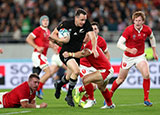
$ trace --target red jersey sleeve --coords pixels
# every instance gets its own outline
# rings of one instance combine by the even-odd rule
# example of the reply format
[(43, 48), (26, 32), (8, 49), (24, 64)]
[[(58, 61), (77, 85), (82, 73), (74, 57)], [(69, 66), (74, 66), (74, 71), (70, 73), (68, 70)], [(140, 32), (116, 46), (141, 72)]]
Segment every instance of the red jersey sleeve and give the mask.
[(39, 36), (39, 32), (40, 32), (38, 28), (34, 29), (32, 32), (37, 38)]
[(22, 88), (24, 89), (18, 90), (18, 95), (20, 102), (25, 101), (29, 101), (30, 93), (29, 88), (25, 87)]
[(123, 37), (127, 40), (129, 37), (130, 32), (129, 31), (129, 27), (127, 27), (122, 34)]

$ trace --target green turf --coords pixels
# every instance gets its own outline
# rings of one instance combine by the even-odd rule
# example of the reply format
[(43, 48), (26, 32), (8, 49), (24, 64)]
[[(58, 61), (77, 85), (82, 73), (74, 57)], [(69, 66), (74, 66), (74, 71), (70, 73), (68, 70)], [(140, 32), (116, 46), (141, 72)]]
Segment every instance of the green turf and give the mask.
[[(87, 109), (79, 108), (77, 104), (76, 107), (69, 107), (65, 101), (64, 100), (66, 94), (67, 93), (63, 92), (60, 99), (58, 101), (54, 96), (54, 91), (56, 90), (50, 89), (44, 89), (44, 100), (41, 100), (37, 99), (37, 104), (41, 104), (39, 103), (44, 102), (48, 103), (48, 107), (44, 109), (26, 109), (20, 108), (0, 109), (0, 115), (6, 115), (10, 114), (19, 115), (84, 115), (82, 114), (91, 115), (116, 115), (159, 115), (160, 113), (160, 89), (151, 89), (150, 92), (150, 99), (153, 103), (153, 106), (151, 107), (144, 107), (143, 104), (143, 89), (118, 89), (115, 93), (112, 99), (116, 106), (116, 108), (114, 109), (105, 109), (103, 110), (99, 108), (102, 106), (103, 106), (103, 102), (104, 100), (100, 92), (100, 91), (97, 90), (95, 93), (95, 97), (97, 101), (97, 104), (91, 108)], [(23, 113), (15, 113), (17, 112), (25, 112)], [(0, 92), (2, 92), (6, 90), (1, 90)]]

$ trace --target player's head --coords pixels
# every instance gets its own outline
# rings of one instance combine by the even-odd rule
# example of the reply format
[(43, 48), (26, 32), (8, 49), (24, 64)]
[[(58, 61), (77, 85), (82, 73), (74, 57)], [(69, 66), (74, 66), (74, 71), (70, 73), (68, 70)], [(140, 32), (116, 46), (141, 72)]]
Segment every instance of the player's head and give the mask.
[(34, 73), (30, 75), (28, 81), (28, 82), (30, 89), (33, 89), (31, 90), (36, 91), (38, 87), (40, 78), (39, 77), (36, 73)]
[(134, 12), (132, 16), (132, 20), (134, 24), (137, 29), (140, 29), (144, 23), (146, 18), (144, 12), (140, 11), (135, 11), (137, 12)]
[(81, 27), (85, 24), (87, 17), (87, 12), (84, 10), (80, 8), (78, 8), (75, 13), (75, 25), (79, 27)]
[(40, 17), (40, 21), (39, 21), (41, 26), (46, 27), (44, 28), (48, 27), (49, 23), (49, 17), (46, 15), (44, 15)]
[(97, 22), (92, 22), (91, 24), (94, 32), (95, 32), (96, 37), (97, 36), (99, 32), (99, 24)]

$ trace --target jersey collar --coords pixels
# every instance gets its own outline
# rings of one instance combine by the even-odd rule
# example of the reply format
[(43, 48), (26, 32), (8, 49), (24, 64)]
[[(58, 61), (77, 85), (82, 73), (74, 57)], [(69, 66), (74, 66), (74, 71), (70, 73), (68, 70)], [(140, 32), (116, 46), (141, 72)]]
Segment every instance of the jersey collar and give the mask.
[(47, 28), (42, 27), (44, 26), (39, 26), (44, 30), (47, 31)]
[(143, 24), (142, 26), (139, 31), (135, 26), (134, 24), (135, 31), (136, 29), (139, 34), (143, 28)]

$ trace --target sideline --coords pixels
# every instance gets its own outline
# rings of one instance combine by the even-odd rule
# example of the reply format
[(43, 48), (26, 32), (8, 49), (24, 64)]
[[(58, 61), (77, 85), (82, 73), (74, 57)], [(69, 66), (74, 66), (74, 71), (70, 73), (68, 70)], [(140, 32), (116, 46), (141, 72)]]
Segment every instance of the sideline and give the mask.
[(15, 112), (5, 113), (1, 113), (0, 115), (9, 115), (22, 113), (28, 113), (32, 111), (18, 111), (20, 112)]
[[(144, 103), (138, 103), (134, 104), (121, 104), (116, 106), (135, 106), (140, 105), (144, 105)], [(154, 106), (154, 104), (159, 104), (160, 102), (152, 102)]]

